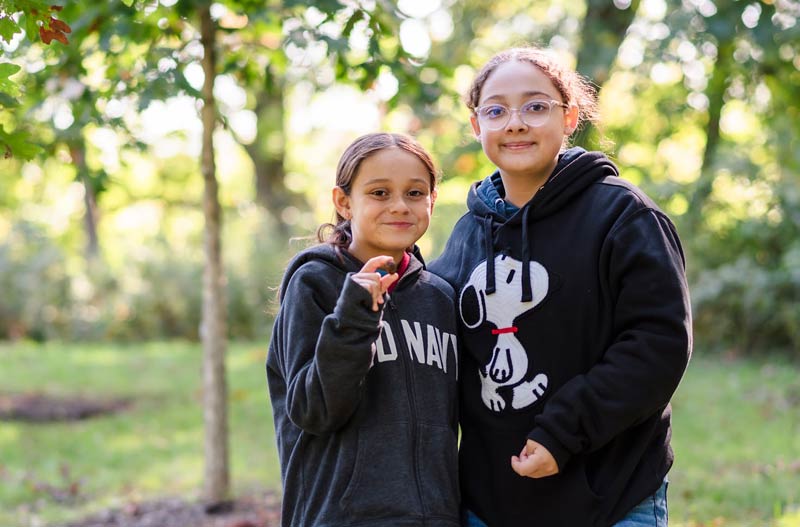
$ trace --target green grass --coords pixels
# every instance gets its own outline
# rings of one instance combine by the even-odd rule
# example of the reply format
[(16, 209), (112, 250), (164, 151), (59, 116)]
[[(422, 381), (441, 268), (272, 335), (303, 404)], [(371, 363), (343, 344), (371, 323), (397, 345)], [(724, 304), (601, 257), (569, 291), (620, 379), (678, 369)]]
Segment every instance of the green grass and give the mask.
[(728, 527), (800, 527), (800, 366), (777, 358), (766, 360), (725, 360), (718, 357), (695, 356), (673, 400), (673, 445), (676, 455), (676, 462), (670, 474), (670, 525)]
[[(198, 344), (160, 343), (138, 345), (54, 344), (0, 344), (0, 391), (132, 398), (133, 407), (116, 415), (70, 423), (32, 424), (0, 421), (0, 527), (18, 527), (62, 523), (107, 507), (165, 496), (197, 497), (201, 487), (203, 463), (200, 376), (201, 350)], [(670, 475), (670, 526), (677, 527), (800, 527), (800, 366), (776, 359), (727, 361), (697, 354), (674, 399), (674, 446), (677, 461)], [(258, 489), (279, 489), (279, 473), (263, 367), (267, 343), (230, 345), (228, 361), (233, 492), (238, 495)], [(77, 498), (69, 497), (70, 486), (77, 491)]]
[[(200, 378), (202, 352), (199, 345), (174, 343), (119, 346), (66, 344), (30, 345), (0, 345), (0, 392), (36, 391), (52, 394), (131, 398), (134, 406), (116, 415), (68, 423), (40, 424), (0, 421), (0, 526), (7, 527), (59, 523), (75, 519), (95, 510), (145, 499), (176, 495), (197, 498), (201, 485), (203, 470), (203, 435)], [(231, 345), (227, 361), (230, 408), (232, 492), (239, 494), (258, 489), (278, 489), (280, 484), (271, 415), (265, 383), (264, 362), (267, 344)], [(70, 485), (77, 491), (77, 500), (69, 496)]]

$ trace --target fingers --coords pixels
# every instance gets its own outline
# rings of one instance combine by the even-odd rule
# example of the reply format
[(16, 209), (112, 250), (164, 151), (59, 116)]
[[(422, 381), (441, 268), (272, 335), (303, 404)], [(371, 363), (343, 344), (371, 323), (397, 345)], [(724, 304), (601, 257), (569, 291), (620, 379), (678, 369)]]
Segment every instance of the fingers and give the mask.
[(370, 259), (366, 262), (360, 271), (362, 273), (377, 272), (379, 268), (384, 267), (388, 267), (390, 263), (394, 267), (394, 259), (390, 256), (383, 255), (381, 256), (377, 256)]
[(381, 287), (383, 292), (389, 291), (388, 289), (394, 282), (398, 280), (399, 276), (397, 273), (390, 273), (392, 274), (387, 274), (380, 277)]
[(372, 307), (373, 311), (378, 311), (380, 304), (384, 304), (383, 295), (387, 292), (389, 287), (399, 278), (396, 272), (387, 275), (386, 269), (394, 270), (396, 268), (393, 257), (384, 255), (370, 258), (364, 265), (360, 271), (352, 276), (353, 280), (369, 291), (373, 298), (373, 302)]
[(383, 303), (383, 288), (381, 284), (381, 279), (378, 274), (373, 272), (367, 273), (360, 272), (352, 275), (351, 279), (369, 292), (372, 297), (372, 311), (378, 311), (379, 305)]
[(512, 469), (519, 475), (524, 477), (539, 478), (550, 476), (558, 473), (559, 470), (554, 458), (546, 448), (540, 444), (529, 439), (518, 456), (512, 456), (511, 461)]

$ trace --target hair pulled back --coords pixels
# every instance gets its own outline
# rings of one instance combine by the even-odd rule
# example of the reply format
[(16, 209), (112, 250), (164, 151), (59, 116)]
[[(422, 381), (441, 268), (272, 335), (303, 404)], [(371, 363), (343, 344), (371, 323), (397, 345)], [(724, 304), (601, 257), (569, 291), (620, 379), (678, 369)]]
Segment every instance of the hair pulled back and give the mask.
[(489, 59), (477, 74), (465, 98), (466, 105), (473, 113), (479, 105), (482, 89), (489, 76), (501, 65), (508, 62), (527, 62), (541, 70), (551, 81), (561, 96), (564, 103), (578, 107), (578, 126), (586, 122), (595, 122), (597, 118), (597, 112), (596, 89), (591, 82), (576, 71), (565, 67), (556, 60), (554, 56), (542, 49), (534, 47), (516, 47), (499, 52)]
[[(352, 142), (343, 153), (338, 164), (336, 174), (336, 184), (346, 195), (350, 195), (353, 183), (358, 174), (362, 162), (373, 155), (382, 150), (390, 148), (399, 148), (417, 157), (425, 166), (430, 177), (430, 189), (434, 190), (438, 180), (438, 174), (434, 163), (430, 155), (416, 140), (404, 134), (380, 132), (363, 135)], [(335, 217), (335, 223), (324, 223), (317, 229), (317, 237), (319, 242), (332, 244), (338, 252), (348, 248), (352, 241), (352, 233), (350, 221), (340, 215), (337, 210)]]

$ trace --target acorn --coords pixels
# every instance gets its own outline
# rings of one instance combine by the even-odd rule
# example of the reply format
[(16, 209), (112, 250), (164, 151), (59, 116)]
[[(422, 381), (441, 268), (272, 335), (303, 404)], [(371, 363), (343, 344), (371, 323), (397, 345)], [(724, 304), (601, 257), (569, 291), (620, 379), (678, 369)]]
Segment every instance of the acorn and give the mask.
[(395, 273), (397, 270), (397, 266), (393, 260), (391, 260), (383, 265), (376, 270), (382, 276), (386, 276), (386, 275)]

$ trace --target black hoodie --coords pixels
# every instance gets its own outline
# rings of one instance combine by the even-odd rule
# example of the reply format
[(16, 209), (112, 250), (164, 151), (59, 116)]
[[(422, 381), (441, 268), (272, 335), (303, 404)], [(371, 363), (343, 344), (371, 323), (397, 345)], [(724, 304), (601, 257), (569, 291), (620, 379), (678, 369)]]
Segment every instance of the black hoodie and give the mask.
[(412, 256), (408, 267), (379, 312), (372, 311), (372, 296), (348, 277), (364, 265), (345, 252), (341, 258), (326, 244), (303, 251), (290, 262), (280, 288), (280, 309), (275, 321), (266, 365), (283, 481), (282, 525), (286, 527), (397, 526), (458, 526), (459, 502), (457, 475), (457, 330), (453, 288), (425, 270), (420, 258)]
[[(561, 157), (554, 173), (533, 198), (509, 218), (500, 212), (506, 207), (486, 205), (478, 186), (491, 184), (491, 178), (473, 185), (467, 198), (469, 212), (458, 221), (441, 257), (430, 264), (431, 271), (445, 278), (458, 290), (462, 346), (460, 478), (463, 504), (492, 527), (609, 527), (660, 487), (674, 459), (670, 445), (670, 399), (686, 368), (691, 350), (691, 321), (682, 250), (673, 224), (641, 190), (619, 178), (616, 167), (602, 154), (574, 148)], [(554, 476), (537, 479), (518, 476), (511, 468), (510, 457), (518, 454), (529, 437), (547, 447), (561, 470)]]

